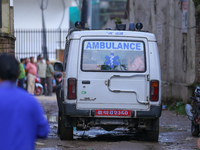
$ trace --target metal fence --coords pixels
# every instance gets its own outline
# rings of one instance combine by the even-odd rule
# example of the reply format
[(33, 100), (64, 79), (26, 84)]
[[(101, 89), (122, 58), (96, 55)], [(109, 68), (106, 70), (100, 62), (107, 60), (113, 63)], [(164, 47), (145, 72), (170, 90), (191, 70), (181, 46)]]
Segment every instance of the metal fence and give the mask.
[[(29, 57), (34, 56), (36, 60), (37, 55), (42, 54), (43, 54), (42, 49), (42, 30), (40, 29), (16, 29), (14, 32), (16, 38), (15, 47), (15, 56), (17, 59)], [(46, 31), (47, 47), (48, 55), (50, 60), (55, 60), (56, 58), (56, 49), (64, 49), (65, 45), (65, 41), (68, 30), (66, 29), (56, 30), (58, 29), (50, 29)]]

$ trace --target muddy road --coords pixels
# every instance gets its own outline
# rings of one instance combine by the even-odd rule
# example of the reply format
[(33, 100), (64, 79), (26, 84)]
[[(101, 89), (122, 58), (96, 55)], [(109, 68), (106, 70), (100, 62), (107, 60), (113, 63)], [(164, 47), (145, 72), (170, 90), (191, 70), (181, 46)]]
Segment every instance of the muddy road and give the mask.
[(47, 139), (43, 140), (37, 140), (36, 145), (36, 150), (61, 150), (70, 149), (75, 150), (73, 149), (82, 150), (122, 150), (120, 149), (126, 150), (133, 149), (140, 150), (138, 149), (144, 150), (148, 150), (161, 149), (165, 150), (172, 149), (181, 149), (179, 150), (188, 149), (198, 149), (197, 143), (198, 137), (192, 137), (190, 131), (190, 122), (186, 116), (179, 115), (172, 111), (163, 110), (160, 120), (160, 127), (159, 142), (148, 142), (143, 140), (141, 136), (136, 133), (130, 132), (127, 130), (122, 128), (118, 128), (113, 131), (106, 131), (100, 128), (93, 128), (88, 131), (78, 131), (74, 128), (74, 141), (61, 141), (57, 134), (57, 111), (58, 111), (57, 107), (56, 98), (55, 94), (51, 97), (40, 96), (36, 97), (40, 102), (43, 107), (50, 125), (51, 130)]

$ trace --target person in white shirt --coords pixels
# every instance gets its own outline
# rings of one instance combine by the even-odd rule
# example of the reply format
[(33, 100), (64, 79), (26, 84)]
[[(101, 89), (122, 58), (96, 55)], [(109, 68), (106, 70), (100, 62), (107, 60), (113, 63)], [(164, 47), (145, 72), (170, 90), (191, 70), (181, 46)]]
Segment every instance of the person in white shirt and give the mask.
[(43, 62), (43, 57), (41, 56), (37, 57), (39, 58), (39, 61), (37, 63), (37, 71), (39, 78), (40, 76), (42, 87), (43, 85), (43, 93), (45, 96), (46, 92), (45, 86), (46, 80), (46, 70), (47, 66), (45, 62), (44, 60)]

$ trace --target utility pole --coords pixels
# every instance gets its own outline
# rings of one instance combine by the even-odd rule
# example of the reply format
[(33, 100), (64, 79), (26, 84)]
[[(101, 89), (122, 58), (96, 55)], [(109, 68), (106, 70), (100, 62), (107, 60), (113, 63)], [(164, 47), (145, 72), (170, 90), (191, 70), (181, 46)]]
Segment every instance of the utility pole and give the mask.
[(81, 17), (81, 21), (83, 25), (84, 28), (85, 26), (85, 25), (87, 22), (87, 17), (88, 9), (88, 5), (87, 0), (83, 0), (82, 3)]
[(2, 28), (2, 0), (0, 0), (0, 28)]
[(46, 33), (45, 18), (45, 10), (47, 7), (46, 8), (47, 4), (46, 3), (46, 7), (45, 4), (44, 0), (42, 0), (41, 6), (42, 14), (42, 36), (43, 42), (42, 40), (43, 45), (42, 43), (43, 58), (46, 59), (48, 59), (48, 56), (46, 42)]

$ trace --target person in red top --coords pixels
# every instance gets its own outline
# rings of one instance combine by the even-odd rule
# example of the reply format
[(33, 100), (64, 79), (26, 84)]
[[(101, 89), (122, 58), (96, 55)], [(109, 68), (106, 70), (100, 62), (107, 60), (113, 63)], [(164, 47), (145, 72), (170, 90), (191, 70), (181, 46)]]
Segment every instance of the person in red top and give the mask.
[(37, 74), (37, 70), (35, 65), (34, 62), (34, 57), (30, 57), (30, 62), (28, 62), (26, 66), (27, 78), (28, 85), (27, 90), (29, 93), (34, 95), (35, 83), (35, 75)]

